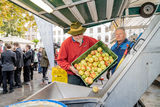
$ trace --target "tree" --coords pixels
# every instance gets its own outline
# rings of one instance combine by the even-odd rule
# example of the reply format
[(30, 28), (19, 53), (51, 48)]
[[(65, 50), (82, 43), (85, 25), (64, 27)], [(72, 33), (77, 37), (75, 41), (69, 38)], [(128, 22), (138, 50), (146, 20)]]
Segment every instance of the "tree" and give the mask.
[(33, 39), (35, 40), (31, 41), (35, 43), (35, 48), (38, 43), (40, 41), (37, 39)]
[(32, 14), (25, 10), (12, 3), (7, 0), (0, 0), (0, 33), (6, 36), (7, 37), (8, 35), (15, 36), (20, 36), (20, 37), (24, 36), (25, 32), (31, 27), (34, 28), (35, 32), (37, 30), (36, 21), (35, 23), (34, 16)]

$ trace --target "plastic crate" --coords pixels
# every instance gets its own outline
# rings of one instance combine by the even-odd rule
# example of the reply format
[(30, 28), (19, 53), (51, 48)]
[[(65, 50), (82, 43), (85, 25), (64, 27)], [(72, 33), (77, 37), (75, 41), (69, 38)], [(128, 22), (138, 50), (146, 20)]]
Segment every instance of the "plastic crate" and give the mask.
[[(91, 52), (92, 50), (96, 50), (99, 46), (100, 47), (103, 49), (103, 52), (107, 52), (109, 55), (113, 57), (114, 61), (100, 73), (97, 77), (93, 79), (93, 82), (99, 78), (103, 73), (107, 71), (114, 66), (117, 62), (118, 56), (111, 50), (101, 41), (98, 42), (91, 47), (85, 52), (72, 62), (71, 64), (74, 68), (74, 64), (76, 64), (80, 63), (81, 60), (86, 58)], [(92, 84), (88, 84), (81, 78), (85, 84), (86, 86), (90, 86)]]

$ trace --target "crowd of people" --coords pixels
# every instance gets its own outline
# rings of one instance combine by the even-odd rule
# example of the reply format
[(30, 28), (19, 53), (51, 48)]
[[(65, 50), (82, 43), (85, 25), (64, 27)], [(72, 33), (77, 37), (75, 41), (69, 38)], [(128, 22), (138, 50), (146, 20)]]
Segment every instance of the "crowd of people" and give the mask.
[[(48, 79), (46, 75), (49, 63), (47, 55), (45, 49), (41, 47), (37, 52), (37, 49), (32, 50), (30, 45), (26, 45), (25, 48), (26, 49), (21, 49), (21, 48), (18, 42), (11, 44), (6, 42), (4, 46), (2, 40), (0, 40), (0, 87), (3, 87), (3, 94), (4, 94), (8, 93), (8, 89), (9, 89), (9, 93), (13, 92), (15, 88), (21, 88), (23, 84), (24, 85), (29, 85), (31, 80), (33, 80), (34, 71), (38, 71), (38, 73), (42, 73), (43, 75), (43, 76), (42, 80), (46, 80)], [(23, 71), (23, 76), (21, 76), (21, 72)], [(6, 87), (9, 85), (9, 88)], [(23, 78), (23, 83), (22, 81)]]

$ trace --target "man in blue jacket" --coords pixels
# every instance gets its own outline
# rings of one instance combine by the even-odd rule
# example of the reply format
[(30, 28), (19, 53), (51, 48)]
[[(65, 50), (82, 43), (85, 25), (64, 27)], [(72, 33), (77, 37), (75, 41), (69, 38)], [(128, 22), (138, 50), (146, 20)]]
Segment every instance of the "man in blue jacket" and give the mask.
[(120, 27), (116, 29), (115, 34), (116, 38), (116, 42), (111, 48), (111, 49), (118, 57), (117, 63), (118, 62), (114, 67), (112, 70), (112, 75), (114, 73), (116, 68), (124, 53), (127, 47), (127, 43), (128, 44), (131, 42), (127, 40), (129, 39), (126, 38), (126, 35), (124, 27)]

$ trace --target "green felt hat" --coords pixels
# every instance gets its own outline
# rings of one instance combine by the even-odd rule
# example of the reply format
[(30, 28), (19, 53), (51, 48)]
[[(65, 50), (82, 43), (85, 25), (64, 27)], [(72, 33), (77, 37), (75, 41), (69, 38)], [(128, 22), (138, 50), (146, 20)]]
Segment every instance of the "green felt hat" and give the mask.
[(75, 36), (83, 33), (86, 31), (86, 28), (82, 27), (82, 24), (79, 22), (74, 22), (76, 23), (72, 23), (70, 27), (70, 30), (66, 33), (73, 35), (71, 36)]

